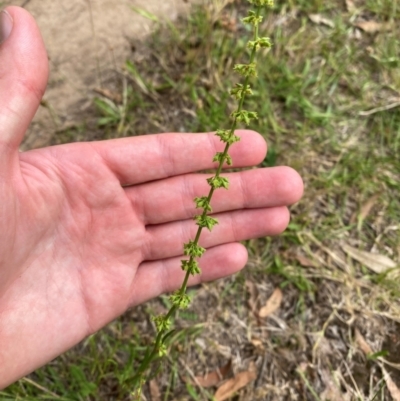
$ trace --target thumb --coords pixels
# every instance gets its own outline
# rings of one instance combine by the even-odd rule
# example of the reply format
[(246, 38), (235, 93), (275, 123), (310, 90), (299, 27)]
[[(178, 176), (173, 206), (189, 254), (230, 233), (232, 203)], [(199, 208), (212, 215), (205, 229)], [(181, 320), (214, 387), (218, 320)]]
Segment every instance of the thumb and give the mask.
[(48, 75), (48, 61), (46, 52), (40, 32), (32, 16), (24, 9), (17, 7), (7, 7), (0, 15), (0, 160), (11, 160), (17, 154), (18, 148), (31, 121), (39, 105), (46, 86)]

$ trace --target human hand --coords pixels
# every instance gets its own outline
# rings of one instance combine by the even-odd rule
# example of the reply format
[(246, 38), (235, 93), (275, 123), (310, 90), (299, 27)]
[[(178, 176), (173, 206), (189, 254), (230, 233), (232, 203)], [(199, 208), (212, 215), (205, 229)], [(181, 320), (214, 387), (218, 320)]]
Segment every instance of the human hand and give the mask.
[[(214, 134), (163, 134), (88, 143), (77, 143), (40, 149), (19, 153), (18, 147), (37, 108), (46, 85), (48, 73), (46, 52), (38, 29), (33, 19), (25, 10), (11, 6), (7, 10), (14, 22), (10, 36), (0, 46), (0, 227), (0, 389), (59, 355), (124, 312), (127, 308), (179, 287), (183, 277), (179, 262), (182, 257), (184, 243), (193, 237), (197, 227), (192, 220), (195, 210), (193, 198), (207, 193), (209, 188), (205, 178), (211, 175), (195, 173), (215, 166), (211, 158), (223, 145)], [(191, 279), (191, 284), (217, 279), (234, 273), (246, 265), (248, 251), (236, 241), (280, 233), (287, 226), (289, 219), (288, 205), (298, 201), (302, 193), (302, 181), (295, 171), (285, 166), (227, 174), (232, 185), (228, 193), (218, 189), (213, 198), (213, 209), (220, 223), (211, 233), (204, 232), (199, 244), (210, 249), (199, 262), (203, 273)], [(267, 150), (262, 136), (250, 131), (240, 131), (242, 140), (231, 148), (231, 153), (235, 167), (251, 166), (262, 161)]]

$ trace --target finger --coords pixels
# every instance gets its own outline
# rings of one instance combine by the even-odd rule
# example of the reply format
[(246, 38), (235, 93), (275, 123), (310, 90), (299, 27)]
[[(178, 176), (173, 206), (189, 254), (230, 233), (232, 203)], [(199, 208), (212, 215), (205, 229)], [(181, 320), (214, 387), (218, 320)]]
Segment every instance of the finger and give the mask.
[(24, 9), (17, 7), (7, 7), (1, 18), (8, 19), (12, 29), (8, 37), (0, 46), (0, 150), (1, 154), (0, 159), (4, 160), (16, 157), (18, 148), (29, 125), (39, 105), (46, 86), (48, 74), (48, 62), (45, 48), (38, 28), (32, 16)]
[[(288, 167), (276, 167), (272, 168), (256, 169), (241, 172), (223, 174), (230, 180), (229, 193), (223, 190), (215, 191), (212, 200), (211, 205), (214, 213), (238, 209), (263, 208), (279, 206), (287, 206), (297, 202), (301, 198), (303, 191), (303, 184), (301, 178), (296, 171)], [(210, 189), (206, 179), (212, 174), (187, 174), (141, 185), (125, 188), (126, 193), (131, 202), (134, 209), (141, 218), (144, 224), (158, 224), (191, 218), (200, 212), (195, 206), (193, 198), (207, 195)]]
[[(213, 215), (219, 222), (210, 233), (207, 229), (203, 229), (199, 242), (201, 246), (207, 248), (231, 242), (235, 242), (253, 238), (279, 234), (286, 228), (289, 221), (289, 213), (287, 208), (282, 206), (273, 208), (243, 210)], [(153, 226), (147, 226), (146, 236), (143, 248), (142, 260), (157, 260), (177, 256), (183, 253), (183, 244), (194, 238), (198, 227), (194, 223), (192, 219), (178, 222), (169, 223)]]
[[(149, 135), (105, 141), (95, 142), (91, 145), (101, 156), (123, 185), (132, 185), (145, 182), (216, 167), (217, 163), (211, 161), (216, 152), (224, 150), (224, 145), (214, 133), (205, 134), (165, 134)], [(241, 137), (241, 141), (232, 145), (230, 152), (235, 167), (251, 166), (259, 163), (264, 159), (266, 152), (266, 144), (262, 136), (253, 131), (240, 130), (235, 133)]]
[[(131, 292), (132, 296), (130, 303), (132, 306), (137, 305), (166, 292), (172, 292), (181, 286), (185, 274), (180, 267), (180, 261), (183, 257), (176, 257), (167, 259), (143, 263), (139, 266)], [(246, 248), (242, 245), (237, 243), (230, 243), (212, 248), (206, 252), (199, 262), (201, 270), (201, 274), (191, 277), (189, 281), (189, 285), (195, 285), (204, 282), (211, 281), (234, 274), (245, 266), (248, 257)]]

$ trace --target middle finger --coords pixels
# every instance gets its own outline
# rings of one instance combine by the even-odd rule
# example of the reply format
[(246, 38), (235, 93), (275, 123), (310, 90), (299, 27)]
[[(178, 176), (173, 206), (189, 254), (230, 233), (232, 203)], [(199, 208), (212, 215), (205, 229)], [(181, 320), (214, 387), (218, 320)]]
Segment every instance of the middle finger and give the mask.
[[(303, 191), (303, 183), (297, 172), (288, 167), (275, 167), (273, 168), (256, 169), (235, 173), (227, 173), (222, 176), (229, 178), (230, 184), (229, 192), (223, 189), (215, 191), (211, 202), (212, 212), (216, 213), (239, 209), (265, 208), (291, 205), (299, 200)], [(206, 179), (213, 174), (188, 174), (126, 188), (125, 191), (132, 204), (133, 208), (146, 226), (166, 223), (178, 220), (188, 219), (203, 211), (195, 208), (194, 197), (207, 196), (210, 189)]]

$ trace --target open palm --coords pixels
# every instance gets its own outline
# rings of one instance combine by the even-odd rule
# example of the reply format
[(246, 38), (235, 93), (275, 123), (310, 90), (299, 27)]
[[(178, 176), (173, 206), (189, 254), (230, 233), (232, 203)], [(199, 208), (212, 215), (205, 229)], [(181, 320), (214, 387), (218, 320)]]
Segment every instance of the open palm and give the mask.
[[(193, 197), (205, 195), (209, 188), (205, 178), (210, 176), (195, 172), (216, 166), (211, 161), (215, 152), (221, 150), (223, 144), (213, 134), (162, 134), (98, 142), (69, 144), (19, 153), (18, 147), (38, 105), (47, 80), (47, 59), (39, 32), (32, 18), (22, 9), (11, 7), (7, 9), (14, 21), (11, 35), (0, 47), (0, 223), (2, 228), (0, 238), (0, 388), (5, 386), (57, 356), (122, 313), (128, 308), (160, 294), (178, 288), (183, 277), (179, 261), (182, 257), (183, 243), (194, 237), (196, 227), (191, 217), (196, 213)], [(201, 260), (202, 274), (194, 278), (192, 283), (219, 278), (231, 274), (245, 266), (248, 252), (236, 241), (280, 233), (288, 224), (289, 214), (286, 206), (297, 201), (302, 194), (302, 183), (296, 172), (285, 167), (270, 169), (259, 169), (229, 174), (231, 186), (229, 194), (222, 190), (216, 191), (212, 206), (220, 224), (210, 233), (204, 233), (199, 243), (210, 249)], [(252, 131), (241, 131), (242, 141), (231, 148), (235, 167), (251, 166), (260, 162), (265, 157), (266, 146), (262, 137)]]

